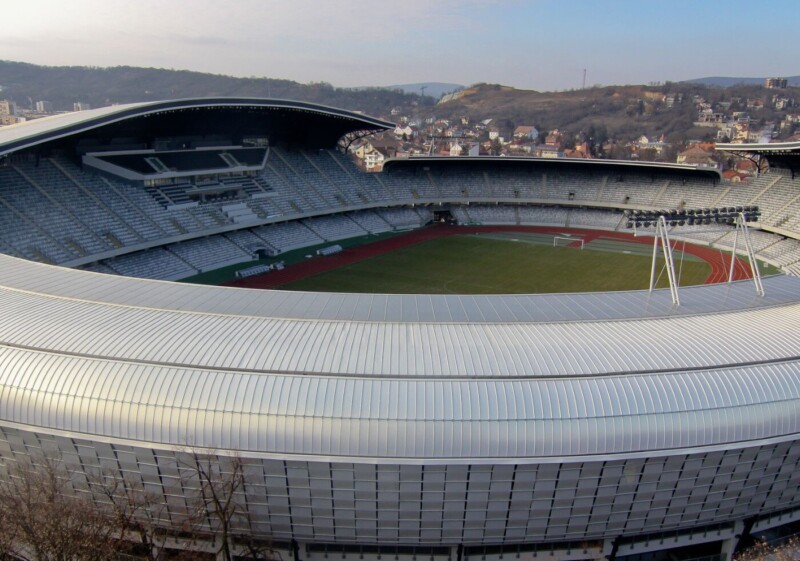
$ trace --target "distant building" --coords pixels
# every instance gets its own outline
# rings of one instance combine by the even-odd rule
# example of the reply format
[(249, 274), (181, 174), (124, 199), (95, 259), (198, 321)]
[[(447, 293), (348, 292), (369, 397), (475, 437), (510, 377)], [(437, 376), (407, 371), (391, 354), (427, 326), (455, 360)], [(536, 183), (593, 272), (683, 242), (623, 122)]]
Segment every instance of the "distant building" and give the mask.
[(741, 175), (746, 176), (753, 176), (757, 175), (758, 171), (757, 165), (751, 160), (745, 159), (737, 161), (734, 167), (734, 171)]
[(383, 164), (387, 157), (387, 155), (383, 148), (373, 148), (370, 150), (365, 152), (363, 162), (364, 160), (364, 168), (369, 171), (381, 171), (383, 167)]
[(27, 120), (25, 117), (16, 116), (12, 115), (0, 115), (0, 125), (4, 126), (11, 125), (23, 122)]
[(559, 147), (552, 145), (544, 146), (538, 150), (538, 157), (545, 158), (561, 158), (565, 157), (564, 151), (561, 151)]
[(736, 183), (740, 183), (748, 179), (748, 175), (743, 174), (733, 170), (727, 170), (722, 173), (723, 178), (731, 182)]
[(41, 113), (46, 113), (48, 114), (53, 112), (53, 108), (52, 103), (48, 101), (40, 100), (35, 103), (36, 112)]
[(531, 140), (535, 140), (539, 137), (539, 132), (534, 126), (522, 125), (515, 128), (513, 135), (514, 138), (526, 138)]
[(717, 162), (712, 157), (710, 153), (698, 146), (694, 146), (677, 154), (677, 163), (680, 164), (701, 166), (708, 167), (717, 167)]
[(667, 108), (672, 108), (676, 103), (680, 103), (682, 100), (682, 94), (674, 94), (665, 96), (664, 95), (663, 102)]
[(26, 119), (17, 116), (17, 108), (15, 102), (8, 100), (0, 100), (0, 125), (5, 126), (22, 122)]
[(699, 114), (698, 123), (705, 124), (717, 124), (725, 122), (726, 118), (723, 113), (713, 112), (703, 112)]
[(562, 133), (558, 129), (554, 129), (546, 136), (545, 141), (545, 145), (551, 146), (560, 147), (562, 142)]
[(787, 88), (788, 82), (786, 78), (781, 78), (774, 77), (770, 78), (765, 78), (765, 87), (769, 89), (783, 89)]
[(73, 103), (73, 111), (83, 111), (91, 109), (91, 108), (90, 104), (83, 102), (77, 102)]
[(398, 124), (395, 128), (394, 133), (398, 138), (404, 137), (408, 139), (412, 138), (413, 134), (413, 129), (408, 125), (402, 126)]
[(787, 108), (792, 106), (793, 101), (792, 99), (780, 96), (773, 96), (773, 103), (776, 110), (784, 110)]
[(652, 150), (656, 156), (661, 156), (663, 152), (669, 145), (665, 141), (663, 136), (656, 140), (649, 139), (646, 135), (642, 135), (635, 141), (631, 144), (635, 151), (644, 150)]
[(16, 116), (17, 112), (17, 108), (15, 102), (8, 100), (0, 100), (0, 117), (7, 116)]

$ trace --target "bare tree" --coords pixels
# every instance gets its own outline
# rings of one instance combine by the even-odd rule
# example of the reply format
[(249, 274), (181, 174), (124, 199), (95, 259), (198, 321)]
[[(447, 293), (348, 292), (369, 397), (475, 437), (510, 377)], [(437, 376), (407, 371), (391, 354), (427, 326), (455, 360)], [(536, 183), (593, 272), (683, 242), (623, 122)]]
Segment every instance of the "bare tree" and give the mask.
[[(175, 495), (194, 488), (195, 497), (189, 496), (183, 510), (170, 509), (162, 493), (149, 493), (140, 479), (125, 477), (115, 472), (87, 474), (82, 471), (70, 472), (62, 460), (43, 457), (7, 462), (5, 478), (0, 475), (0, 557), (41, 561), (101, 561), (117, 559), (120, 553), (129, 553), (154, 561), (160, 561), (176, 552), (167, 549), (171, 537), (179, 538), (185, 547), (200, 546), (200, 540), (208, 540), (222, 559), (232, 561), (234, 553), (240, 558), (259, 560), (276, 559), (270, 543), (255, 539), (251, 532), (244, 501), (246, 479), (243, 461), (238, 456), (228, 457), (190, 452), (177, 462), (183, 475), (183, 489), (175, 489)], [(187, 553), (187, 559), (196, 558), (198, 551)]]
[(753, 546), (743, 550), (735, 555), (734, 561), (795, 561), (798, 557), (800, 550), (800, 539), (794, 536), (778, 545), (772, 545), (765, 541), (758, 542)]
[(188, 474), (198, 484), (197, 497), (198, 516), (210, 529), (218, 548), (217, 553), (226, 561), (231, 561), (235, 550), (237, 558), (247, 558), (255, 561), (276, 559), (270, 543), (255, 539), (250, 532), (242, 532), (240, 528), (249, 526), (247, 509), (243, 503), (247, 482), (244, 461), (237, 455), (225, 457), (214, 454), (202, 454), (192, 450), (182, 463)]
[(7, 476), (0, 481), (0, 523), (3, 535), (0, 545), (6, 554), (21, 559), (35, 559), (39, 561), (101, 561), (117, 559), (117, 553), (125, 549), (117, 530), (105, 514), (96, 509), (92, 500), (67, 491), (70, 484), (70, 476), (60, 460), (43, 457), (10, 465)]
[(240, 457), (236, 456), (225, 458), (210, 454), (201, 454), (195, 451), (190, 451), (184, 465), (191, 477), (196, 478), (198, 496), (197, 497), (198, 518), (204, 519), (214, 536), (215, 542), (219, 542), (217, 554), (225, 561), (232, 561), (232, 532), (234, 518), (244, 514), (244, 507), (238, 503), (237, 496), (244, 488), (245, 481), (243, 465)]
[(107, 514), (117, 529), (120, 539), (131, 543), (137, 554), (152, 561), (159, 561), (164, 558), (167, 530), (177, 530), (165, 527), (164, 520), (168, 517), (167, 506), (162, 496), (148, 493), (140, 481), (119, 476), (115, 473), (104, 473), (91, 478), (90, 485), (93, 491), (105, 499)]

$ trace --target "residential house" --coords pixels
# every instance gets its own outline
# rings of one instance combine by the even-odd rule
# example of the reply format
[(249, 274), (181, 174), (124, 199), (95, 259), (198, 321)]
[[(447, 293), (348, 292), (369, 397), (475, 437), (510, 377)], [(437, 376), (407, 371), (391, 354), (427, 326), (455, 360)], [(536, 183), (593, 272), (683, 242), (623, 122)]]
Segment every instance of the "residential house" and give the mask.
[(743, 182), (747, 180), (749, 176), (738, 172), (733, 170), (727, 170), (722, 172), (722, 175), (725, 180), (735, 183), (739, 183)]
[(559, 146), (548, 144), (543, 146), (542, 146), (536, 150), (536, 156), (543, 158), (562, 158), (566, 156)]
[(526, 139), (534, 141), (538, 139), (539, 132), (534, 126), (530, 125), (520, 125), (515, 128), (513, 135), (514, 138), (522, 139)]
[(781, 111), (787, 108), (792, 106), (792, 101), (790, 98), (774, 96), (773, 98), (773, 102), (775, 109)]
[(385, 148), (379, 148), (373, 147), (371, 150), (365, 151), (363, 160), (364, 170), (376, 172), (382, 170), (384, 162), (389, 156), (386, 152)]
[(666, 143), (663, 136), (657, 140), (650, 140), (646, 135), (642, 135), (633, 143), (635, 150), (653, 150), (656, 156), (661, 156), (664, 150), (670, 144)]
[(698, 123), (702, 125), (707, 124), (712, 125), (716, 125), (723, 124), (726, 120), (724, 113), (714, 112), (709, 110), (700, 113), (698, 117)]
[(549, 146), (560, 147), (562, 143), (563, 139), (563, 134), (557, 129), (553, 129), (545, 138), (545, 144)]
[(399, 124), (395, 126), (394, 135), (398, 138), (404, 138), (409, 139), (413, 137), (414, 132), (410, 125), (401, 125)]
[(756, 163), (751, 160), (747, 159), (740, 159), (734, 166), (734, 171), (744, 176), (756, 176), (758, 171)]
[(678, 164), (693, 165), (707, 167), (717, 167), (717, 163), (709, 152), (696, 145), (695, 145), (679, 153), (676, 160)]

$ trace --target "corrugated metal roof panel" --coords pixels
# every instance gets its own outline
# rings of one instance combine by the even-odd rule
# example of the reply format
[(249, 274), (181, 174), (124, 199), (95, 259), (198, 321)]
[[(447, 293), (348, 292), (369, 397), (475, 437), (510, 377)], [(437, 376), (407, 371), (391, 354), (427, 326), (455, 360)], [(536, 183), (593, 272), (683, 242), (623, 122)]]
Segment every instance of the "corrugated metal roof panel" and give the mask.
[[(105, 436), (179, 445), (187, 444), (280, 453), (423, 457), (434, 453), (446, 439), (452, 457), (488, 457), (605, 454), (662, 448), (703, 446), (800, 432), (800, 361), (737, 368), (639, 376), (614, 376), (585, 378), (477, 380), (338, 378), (172, 368), (0, 347), (0, 375), (4, 380), (0, 416), (5, 421)], [(319, 422), (336, 428), (338, 437), (327, 443), (307, 437)], [(386, 423), (396, 424), (397, 432), (377, 439)], [(272, 434), (261, 440), (252, 426), (267, 426)], [(193, 427), (184, 420), (197, 418)]]
[(635, 293), (520, 296), (409, 296), (283, 293), (180, 285), (70, 271), (0, 256), (0, 418), (7, 421), (112, 438), (291, 454), (475, 458), (601, 454), (713, 445), (800, 432), (800, 279), (766, 278), (767, 298), (755, 297), (749, 284), (683, 289), (681, 308), (673, 307), (667, 293)]

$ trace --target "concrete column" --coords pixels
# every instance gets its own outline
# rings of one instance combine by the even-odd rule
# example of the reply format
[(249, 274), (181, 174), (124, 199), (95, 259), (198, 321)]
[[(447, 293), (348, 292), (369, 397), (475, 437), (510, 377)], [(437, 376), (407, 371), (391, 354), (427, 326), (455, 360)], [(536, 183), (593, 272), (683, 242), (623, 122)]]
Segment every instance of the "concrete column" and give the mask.
[(741, 521), (736, 521), (734, 525), (734, 531), (732, 537), (722, 541), (720, 553), (722, 557), (722, 561), (732, 561), (733, 555), (740, 539), (744, 528), (744, 523)]

